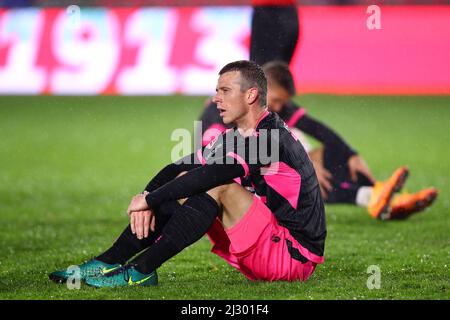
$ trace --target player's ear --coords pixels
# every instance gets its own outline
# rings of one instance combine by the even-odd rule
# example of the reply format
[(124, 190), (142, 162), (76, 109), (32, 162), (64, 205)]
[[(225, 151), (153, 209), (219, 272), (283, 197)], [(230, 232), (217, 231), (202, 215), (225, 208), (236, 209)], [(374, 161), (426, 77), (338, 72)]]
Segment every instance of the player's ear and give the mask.
[(259, 97), (258, 93), (258, 89), (255, 87), (251, 87), (247, 92), (247, 96), (248, 104), (252, 104), (256, 102), (257, 98)]

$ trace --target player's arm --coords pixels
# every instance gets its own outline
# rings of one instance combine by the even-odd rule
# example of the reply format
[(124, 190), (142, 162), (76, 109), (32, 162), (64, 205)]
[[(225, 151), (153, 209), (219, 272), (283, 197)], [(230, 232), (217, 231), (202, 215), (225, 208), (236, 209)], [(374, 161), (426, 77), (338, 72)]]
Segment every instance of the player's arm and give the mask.
[(145, 188), (145, 191), (151, 192), (162, 186), (168, 182), (176, 178), (181, 172), (188, 171), (192, 170), (201, 166), (202, 165), (196, 163), (195, 155), (192, 154), (185, 157), (174, 163), (169, 164), (161, 170), (159, 172), (156, 176), (152, 178)]
[[(303, 114), (296, 122), (294, 126), (303, 132), (313, 137), (322, 143), (327, 149), (341, 154), (345, 162), (348, 162), (356, 153), (343, 139), (330, 128), (322, 123), (307, 115)], [(319, 183), (322, 195), (326, 201), (328, 197), (328, 193), (332, 191), (332, 173), (326, 169), (323, 164), (323, 149), (310, 152), (310, 157), (312, 161)]]
[[(259, 145), (257, 140), (261, 137), (251, 137), (244, 140), (242, 145), (235, 148), (234, 151), (239, 150), (240, 152), (228, 152), (224, 157), (215, 159), (187, 172), (186, 174), (182, 175), (145, 195), (145, 199), (141, 194), (136, 201), (132, 201), (128, 209), (129, 214), (134, 211), (144, 210), (155, 207), (164, 202), (186, 198), (201, 193), (228, 182), (238, 177), (246, 176), (251, 172), (255, 172), (268, 163), (263, 162), (258, 159), (259, 151), (254, 155), (249, 152), (242, 152), (249, 149), (249, 145)], [(267, 150), (272, 150), (269, 145)]]
[[(191, 154), (174, 163), (172, 163), (163, 168), (147, 185), (142, 193), (133, 197), (129, 206), (130, 207), (141, 201), (141, 198), (145, 198), (147, 194), (157, 189), (161, 186), (174, 179), (182, 172), (194, 169), (201, 165), (195, 163), (195, 158), (194, 154)], [(133, 212), (128, 211), (132, 233), (135, 234), (136, 232), (135, 222), (140, 219), (146, 222), (144, 225), (144, 237), (147, 237), (149, 229), (153, 231), (155, 230), (155, 222), (153, 210), (146, 208), (145, 210)]]
[(360, 172), (374, 182), (376, 181), (363, 158), (357, 154), (357, 152), (353, 149), (336, 133), (333, 130), (322, 123), (307, 115), (304, 115), (295, 125), (298, 129), (312, 136), (324, 144), (324, 146), (335, 152), (340, 154), (349, 166), (350, 174), (353, 181), (357, 181), (357, 173)]
[(245, 171), (239, 163), (231, 164), (214, 164), (207, 164), (187, 172), (187, 173), (167, 183), (163, 186), (154, 191), (149, 193), (145, 197), (148, 207), (152, 208), (164, 202), (186, 198), (197, 194), (205, 192), (215, 187), (230, 181), (235, 178), (244, 175)]
[(140, 211), (155, 207), (164, 202), (186, 198), (197, 194), (205, 192), (215, 187), (223, 184), (237, 177), (245, 175), (245, 171), (241, 164), (220, 164), (214, 163), (205, 165), (189, 171), (175, 179), (170, 181), (148, 194), (135, 196), (128, 209), (128, 215), (135, 211)]
[(315, 119), (308, 115), (304, 115), (295, 125), (296, 128), (320, 141), (325, 147), (331, 149), (335, 152), (339, 153), (347, 160), (354, 155), (358, 153), (353, 149), (334, 131), (330, 128), (319, 121)]
[[(151, 209), (162, 203), (168, 201), (186, 198), (209, 190), (215, 187), (245, 174), (245, 171), (241, 164), (207, 164), (191, 170), (184, 174), (168, 182), (162, 186), (151, 192), (144, 191), (143, 194), (137, 195), (133, 198), (127, 210), (130, 217), (130, 224), (134, 235), (138, 229), (138, 238), (142, 238), (142, 233), (145, 238), (148, 234), (149, 230), (155, 231), (155, 218)], [(139, 234), (139, 230), (143, 231)]]

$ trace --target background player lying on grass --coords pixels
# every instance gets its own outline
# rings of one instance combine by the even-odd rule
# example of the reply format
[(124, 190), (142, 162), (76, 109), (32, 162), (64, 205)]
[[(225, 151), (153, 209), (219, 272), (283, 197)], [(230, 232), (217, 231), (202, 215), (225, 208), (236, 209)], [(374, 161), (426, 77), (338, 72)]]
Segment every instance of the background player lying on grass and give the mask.
[[(403, 219), (426, 208), (433, 202), (437, 195), (437, 189), (429, 188), (411, 194), (406, 193), (393, 196), (395, 192), (400, 191), (408, 175), (408, 170), (405, 166), (397, 169), (388, 180), (382, 182), (375, 179), (362, 157), (331, 129), (307, 114), (304, 108), (298, 106), (291, 100), (295, 93), (295, 86), (293, 77), (286, 63), (279, 61), (272, 61), (263, 66), (268, 82), (268, 105), (270, 110), (278, 113), (296, 135), (298, 136), (313, 162), (320, 185), (324, 200), (328, 203), (348, 203), (367, 207), (368, 211), (372, 217), (384, 220), (393, 219)], [(201, 117), (204, 145), (227, 128), (218, 113), (216, 103), (209, 101)], [(312, 150), (302, 132), (313, 137), (322, 143), (323, 147)]]
[[(319, 185), (311, 161), (300, 143), (277, 114), (267, 111), (266, 104), (267, 83), (263, 70), (257, 64), (247, 61), (238, 61), (227, 65), (220, 71), (214, 101), (220, 110), (220, 114), (225, 124), (234, 124), (233, 128), (222, 135), (214, 142), (195, 153), (165, 167), (149, 183), (143, 193), (135, 196), (128, 207), (130, 223), (111, 248), (94, 259), (80, 265), (82, 279), (89, 285), (97, 287), (112, 287), (134, 285), (153, 285), (157, 283), (156, 271), (159, 266), (207, 233), (213, 245), (212, 251), (221, 257), (251, 280), (268, 280), (306, 281), (323, 260), (326, 234), (325, 213)], [(63, 283), (70, 275), (65, 271), (58, 271), (50, 274), (50, 279)], [(259, 151), (255, 153), (254, 146), (264, 146), (271, 152), (265, 160)]]

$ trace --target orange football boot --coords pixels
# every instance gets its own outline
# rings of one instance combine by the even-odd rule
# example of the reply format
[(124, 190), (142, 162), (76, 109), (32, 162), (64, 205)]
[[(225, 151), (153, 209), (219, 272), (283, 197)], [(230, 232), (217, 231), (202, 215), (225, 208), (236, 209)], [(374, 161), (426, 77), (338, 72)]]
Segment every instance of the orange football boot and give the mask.
[(400, 191), (404, 184), (408, 176), (409, 172), (407, 167), (403, 166), (396, 170), (388, 180), (384, 182), (376, 182), (374, 186), (368, 206), (368, 210), (371, 216), (378, 219), (385, 220), (390, 218), (389, 207), (390, 202), (394, 193)]
[(395, 196), (392, 201), (390, 207), (390, 212), (391, 216), (390, 219), (405, 219), (414, 213), (422, 211), (431, 205), (437, 197), (439, 191), (435, 188), (428, 188), (418, 192), (410, 194), (408, 193)]

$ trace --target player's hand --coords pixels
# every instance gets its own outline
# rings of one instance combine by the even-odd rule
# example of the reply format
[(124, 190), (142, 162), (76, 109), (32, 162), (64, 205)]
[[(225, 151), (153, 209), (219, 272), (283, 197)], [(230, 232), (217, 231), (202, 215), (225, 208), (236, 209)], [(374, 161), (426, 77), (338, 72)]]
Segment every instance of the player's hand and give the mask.
[(136, 235), (138, 239), (148, 238), (149, 232), (150, 229), (153, 233), (155, 229), (155, 218), (154, 214), (152, 210), (146, 210), (142, 211), (135, 211), (131, 213), (130, 218), (130, 222), (132, 233)]
[(351, 156), (348, 161), (348, 165), (352, 181), (355, 182), (357, 181), (357, 174), (358, 172), (366, 176), (373, 183), (375, 183), (375, 179), (363, 158), (356, 154), (352, 156)]
[(148, 205), (145, 198), (146, 196), (149, 192), (145, 191), (141, 194), (139, 194), (133, 197), (128, 207), (127, 211), (128, 215), (131, 215), (132, 212), (137, 211), (144, 211), (149, 209)]
[(314, 168), (315, 169), (322, 195), (322, 197), (326, 200), (328, 196), (328, 192), (331, 192), (333, 188), (332, 185), (332, 176), (330, 172), (320, 163), (316, 161), (317, 162), (313, 162)]

